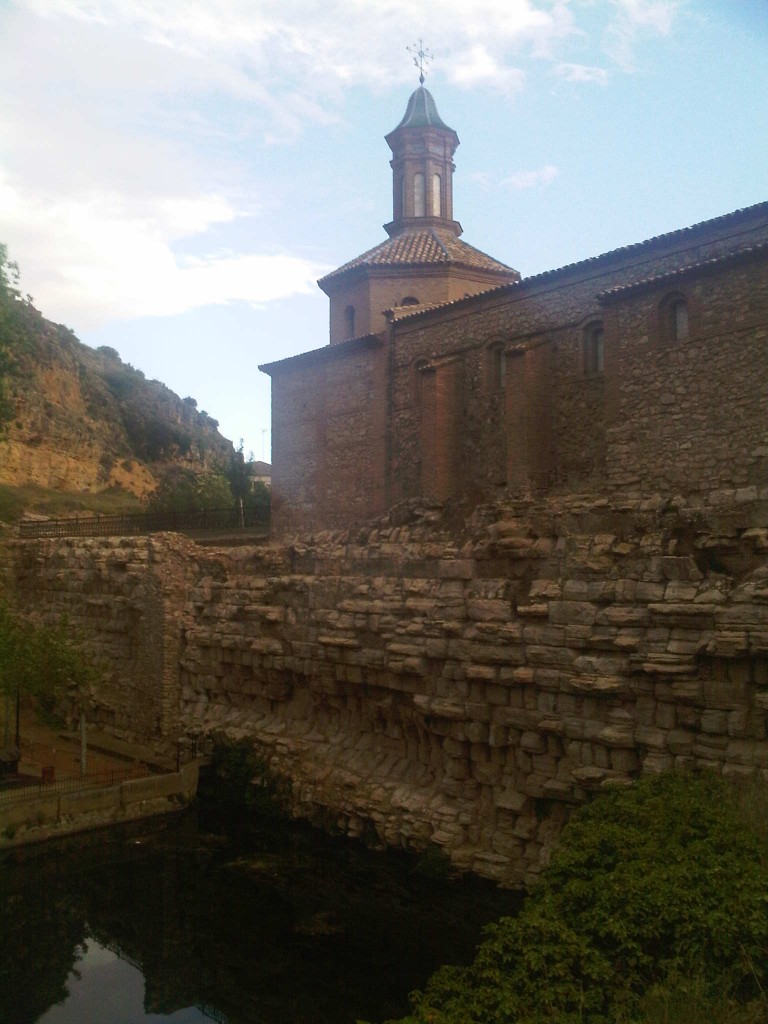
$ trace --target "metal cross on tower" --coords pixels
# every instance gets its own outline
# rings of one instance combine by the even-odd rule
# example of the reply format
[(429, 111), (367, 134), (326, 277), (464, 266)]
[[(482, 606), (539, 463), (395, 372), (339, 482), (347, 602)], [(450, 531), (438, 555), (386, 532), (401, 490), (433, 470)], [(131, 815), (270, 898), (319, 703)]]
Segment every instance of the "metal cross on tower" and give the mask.
[(419, 80), (421, 85), (423, 85), (425, 78), (424, 64), (427, 62), (434, 59), (434, 55), (424, 49), (423, 40), (419, 39), (417, 48), (416, 44), (406, 47), (407, 51), (412, 55), (414, 64), (419, 70)]

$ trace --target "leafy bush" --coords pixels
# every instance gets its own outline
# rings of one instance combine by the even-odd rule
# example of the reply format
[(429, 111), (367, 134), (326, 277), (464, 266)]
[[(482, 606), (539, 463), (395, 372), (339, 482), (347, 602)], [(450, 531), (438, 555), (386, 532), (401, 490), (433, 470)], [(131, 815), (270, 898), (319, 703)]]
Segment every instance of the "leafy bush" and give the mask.
[(232, 739), (222, 732), (216, 732), (211, 735), (213, 743), (211, 758), (213, 778), (209, 791), (213, 800), (226, 805), (238, 805), (262, 815), (277, 816), (282, 813), (282, 808), (290, 792), (289, 783), (273, 775), (265, 761), (258, 753), (251, 738)]
[(671, 1023), (688, 1019), (674, 1016), (675, 1004), (697, 1006), (711, 1024), (768, 1020), (763, 993), (768, 982), (768, 871), (761, 861), (760, 840), (741, 820), (733, 788), (718, 778), (671, 775), (643, 779), (630, 789), (610, 791), (579, 811), (567, 826), (550, 863), (517, 918), (505, 918), (490, 927), (473, 963), (469, 968), (442, 968), (429, 982), (425, 992), (413, 995), (414, 1012), (406, 1024), (620, 1024), (624, 1022)]
[(214, 780), (213, 790), (217, 799), (223, 802), (247, 805), (250, 801), (252, 783), (255, 777), (263, 771), (265, 766), (263, 761), (256, 752), (252, 739), (245, 737), (238, 740), (231, 739), (223, 733), (218, 732), (211, 735), (213, 743), (211, 758)]
[(96, 351), (107, 359), (115, 361), (121, 361), (118, 351), (112, 347), (107, 345), (104, 345), (97, 347)]
[(75, 704), (87, 698), (101, 674), (101, 670), (86, 653), (68, 621), (64, 618), (56, 625), (33, 624), (22, 616), (4, 600), (0, 598), (0, 695), (9, 701), (13, 698), (33, 697), (39, 711), (48, 718), (55, 718), (59, 702), (64, 697)]
[(28, 321), (37, 315), (28, 296), (24, 297), (19, 289), (19, 270), (17, 264), (9, 259), (7, 247), (0, 243), (0, 430), (14, 415), (14, 406), (8, 392), (8, 381), (20, 375), (19, 354), (28, 344)]
[(190, 468), (171, 466), (164, 474), (158, 486), (149, 498), (149, 508), (153, 511), (193, 511), (210, 508), (230, 508), (233, 504), (233, 497), (228, 481), (221, 473), (199, 473)]

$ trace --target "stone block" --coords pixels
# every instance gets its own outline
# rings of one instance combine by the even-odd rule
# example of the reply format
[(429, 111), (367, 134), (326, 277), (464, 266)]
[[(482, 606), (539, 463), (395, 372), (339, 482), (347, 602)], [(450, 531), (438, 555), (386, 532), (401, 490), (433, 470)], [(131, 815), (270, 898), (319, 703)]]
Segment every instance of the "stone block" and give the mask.
[[(674, 556), (663, 556), (659, 559), (662, 575), (665, 579), (673, 581), (698, 581), (702, 579), (702, 574), (694, 559), (689, 556), (678, 557)], [(691, 596), (672, 597), (673, 600), (691, 600), (695, 594), (695, 590)], [(682, 593), (682, 591), (675, 591), (675, 593)], [(685, 590), (686, 596), (689, 591)]]
[(494, 620), (505, 621), (511, 616), (511, 606), (509, 602), (502, 600), (493, 600), (487, 599), (483, 600), (476, 599), (467, 601), (467, 612), (469, 619), (477, 621), (489, 621)]
[(469, 559), (441, 559), (437, 566), (439, 578), (445, 580), (469, 580), (473, 578), (474, 574), (475, 564), (473, 560)]
[(725, 711), (709, 709), (702, 711), (700, 721), (700, 727), (703, 732), (713, 734), (726, 734), (728, 727), (728, 713)]
[(621, 628), (628, 626), (645, 626), (650, 620), (650, 614), (646, 606), (623, 605), (615, 604), (597, 610), (596, 623), (614, 626)]
[(667, 736), (667, 746), (670, 752), (674, 755), (690, 755), (697, 737), (694, 733), (680, 729), (672, 729)]
[(630, 723), (623, 725), (615, 724), (609, 725), (600, 730), (596, 737), (599, 743), (605, 746), (614, 747), (633, 747), (635, 743), (634, 727)]
[(548, 602), (532, 602), (527, 604), (517, 604), (516, 609), (516, 615), (529, 618), (544, 618), (548, 617), (549, 610), (549, 606)]
[(530, 753), (544, 753), (547, 749), (546, 737), (532, 731), (526, 731), (521, 735), (520, 744), (521, 749)]
[(610, 756), (612, 769), (624, 773), (633, 773), (637, 771), (639, 767), (639, 760), (637, 751), (634, 749), (628, 749), (613, 749)]
[(643, 756), (641, 764), (642, 771), (649, 774), (658, 773), (669, 771), (674, 767), (675, 759), (669, 752), (660, 750), (651, 750)]
[(597, 614), (597, 608), (591, 603), (582, 601), (563, 600), (549, 602), (549, 618), (551, 623), (558, 625), (574, 624), (587, 625), (592, 625), (595, 621)]

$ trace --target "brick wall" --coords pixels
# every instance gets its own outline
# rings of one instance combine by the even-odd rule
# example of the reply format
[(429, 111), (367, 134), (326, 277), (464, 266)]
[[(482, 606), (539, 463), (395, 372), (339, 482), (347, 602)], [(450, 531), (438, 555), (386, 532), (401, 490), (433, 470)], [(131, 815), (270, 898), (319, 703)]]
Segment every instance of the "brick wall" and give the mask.
[(288, 360), (273, 371), (273, 456), (272, 503), (274, 528), (280, 532), (333, 525), (336, 521), (364, 521), (384, 505), (385, 435), (385, 350), (376, 338), (368, 338), (319, 351), (315, 360)]
[[(509, 493), (630, 488), (630, 494), (698, 492), (765, 481), (765, 398), (758, 381), (768, 378), (768, 275), (765, 251), (753, 248), (768, 240), (766, 216), (748, 212), (735, 222), (697, 235), (696, 229), (522, 283), (518, 286), (398, 321), (392, 328), (392, 373), (390, 500), (423, 494), (477, 498)], [(419, 394), (412, 381), (420, 365), (440, 366), (451, 361), (459, 387), (455, 401), (456, 418), (442, 443), (456, 446), (448, 459), (459, 470), (435, 492), (420, 443), (419, 422), (431, 412), (418, 408)], [(659, 306), (665, 295), (681, 289), (690, 302), (690, 335), (673, 353), (659, 341)], [(594, 374), (584, 359), (585, 332), (597, 323), (604, 327), (605, 371)], [(506, 349), (504, 389), (490, 386), (490, 365), (498, 348)], [(666, 274), (672, 277), (633, 288), (626, 286)], [(746, 249), (746, 256), (725, 259), (737, 249)]]
[[(364, 523), (401, 500), (415, 497), (458, 498), (468, 505), (502, 496), (597, 491), (637, 497), (657, 492), (694, 494), (761, 484), (766, 478), (765, 399), (758, 382), (768, 376), (768, 275), (765, 268), (768, 223), (764, 205), (682, 231), (425, 312), (396, 316), (379, 338), (381, 348), (362, 338), (305, 355), (268, 367), (273, 379), (274, 534)], [(689, 301), (690, 335), (674, 352), (659, 339), (660, 302), (677, 290)], [(415, 290), (412, 283), (371, 275), (364, 287), (383, 290), (370, 308)], [(604, 368), (598, 373), (585, 356), (585, 336), (598, 324), (604, 331)]]
[(499, 275), (442, 263), (432, 265), (367, 267), (355, 272), (350, 272), (326, 287), (330, 298), (330, 340), (333, 345), (348, 338), (345, 311), (350, 304), (355, 308), (355, 337), (384, 331), (388, 325), (384, 312), (401, 306), (405, 298), (417, 298), (421, 304), (447, 303), (471, 294), (485, 291), (499, 283)]

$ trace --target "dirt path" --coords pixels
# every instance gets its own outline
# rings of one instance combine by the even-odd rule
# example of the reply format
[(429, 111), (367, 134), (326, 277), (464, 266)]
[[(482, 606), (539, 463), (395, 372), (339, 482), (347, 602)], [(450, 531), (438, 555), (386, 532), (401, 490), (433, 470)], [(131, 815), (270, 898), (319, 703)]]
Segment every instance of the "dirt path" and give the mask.
[[(79, 737), (61, 731), (39, 722), (32, 708), (22, 708), (20, 728), (21, 748), (20, 774), (35, 777), (47, 776), (49, 781), (60, 781), (81, 776), (81, 753)], [(132, 758), (129, 751), (118, 753), (104, 750), (106, 739), (100, 735), (95, 736), (89, 732), (86, 765), (86, 776), (98, 775), (118, 769), (124, 769), (142, 759), (138, 750)], [(15, 720), (12, 724), (12, 733), (15, 728)]]

